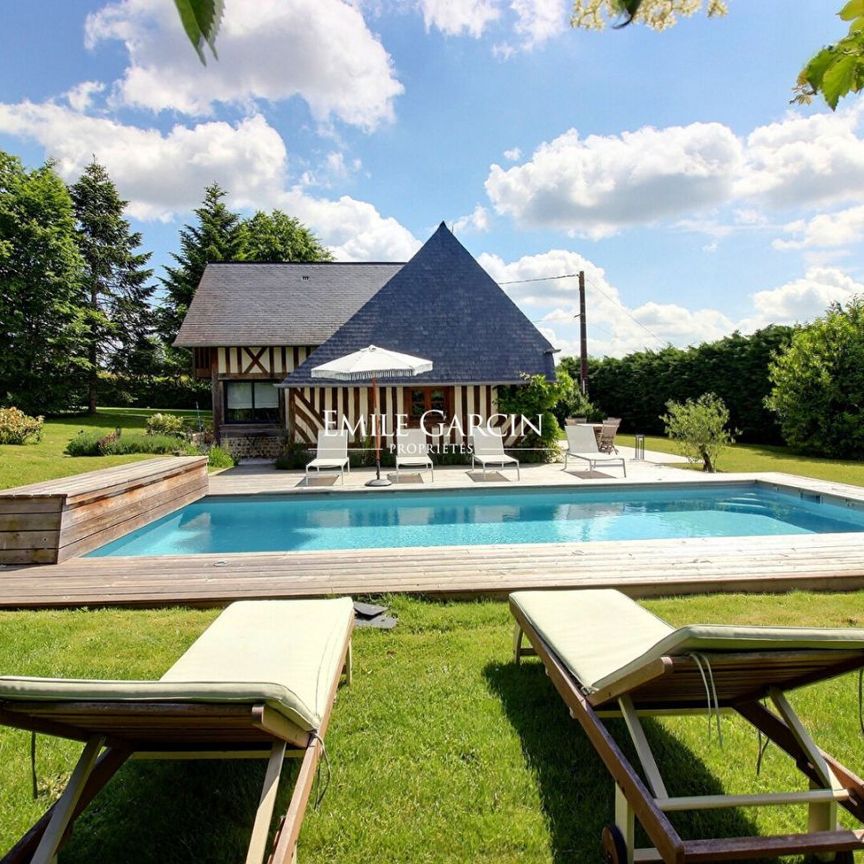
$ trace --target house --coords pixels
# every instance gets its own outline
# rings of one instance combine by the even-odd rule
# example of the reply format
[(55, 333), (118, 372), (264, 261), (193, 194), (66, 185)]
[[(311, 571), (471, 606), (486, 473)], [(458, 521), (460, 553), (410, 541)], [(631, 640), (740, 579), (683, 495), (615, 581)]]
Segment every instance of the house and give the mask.
[[(423, 414), (441, 419), (442, 443), (463, 445), (471, 413), (485, 419), (497, 413), (497, 387), (521, 383), (523, 373), (554, 379), (554, 348), (443, 224), (408, 263), (215, 263), (207, 267), (174, 344), (193, 349), (196, 376), (212, 380), (214, 427), (221, 442), (239, 456), (274, 455), (284, 439), (311, 445), (327, 421), (346, 419), (352, 429), (369, 411), (368, 388), (311, 377), (312, 368), (372, 344), (432, 360), (433, 371), (409, 379), (389, 378), (380, 389), (380, 413), (386, 417), (385, 429), (393, 431), (397, 414), (406, 415), (408, 425), (418, 425)], [(512, 438), (517, 430), (498, 417), (504, 435)]]

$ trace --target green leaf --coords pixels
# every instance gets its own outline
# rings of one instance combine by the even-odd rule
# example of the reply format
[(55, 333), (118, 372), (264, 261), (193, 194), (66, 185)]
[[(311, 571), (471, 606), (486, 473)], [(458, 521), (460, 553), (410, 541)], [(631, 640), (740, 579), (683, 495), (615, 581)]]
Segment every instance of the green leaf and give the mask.
[(842, 8), (838, 14), (842, 20), (849, 21), (859, 17), (864, 16), (864, 0), (849, 0), (849, 2)]
[(825, 70), (821, 80), (821, 88), (824, 98), (832, 110), (836, 109), (839, 99), (849, 93), (855, 86), (857, 81), (859, 60), (856, 56), (844, 54), (840, 56)]
[(203, 49), (205, 43), (209, 46), (214, 56), (218, 59), (215, 45), (215, 41), (221, 22), (224, 11), (224, 0), (174, 0), (176, 6), (185, 31), (190, 41), (198, 54), (202, 64), (207, 64)]
[(820, 90), (823, 77), (825, 72), (835, 60), (835, 52), (833, 48), (824, 48), (815, 55), (807, 64), (799, 75), (799, 84), (808, 84), (815, 90)]

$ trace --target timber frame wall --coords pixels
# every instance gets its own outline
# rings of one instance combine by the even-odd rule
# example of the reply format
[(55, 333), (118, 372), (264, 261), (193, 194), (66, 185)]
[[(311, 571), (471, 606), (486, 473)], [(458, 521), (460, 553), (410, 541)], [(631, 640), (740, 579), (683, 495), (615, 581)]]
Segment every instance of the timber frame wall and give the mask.
[[(255, 424), (225, 424), (224, 381), (281, 380), (306, 360), (316, 346), (230, 346), (195, 350), (196, 376), (211, 379), (214, 426), (220, 438), (238, 438), (248, 435), (266, 435), (268, 427)], [(336, 410), (338, 419), (346, 415), (353, 428), (359, 417), (369, 415), (369, 387), (356, 385), (295, 388), (285, 389), (279, 403), (283, 427), (295, 443), (314, 446), (318, 432), (324, 428), (326, 411)], [(493, 383), (459, 384), (439, 384), (423, 381), (422, 387), (442, 387), (451, 390), (451, 418), (458, 415), (462, 428), (467, 430), (469, 414), (478, 414), (484, 419), (497, 412), (497, 385)], [(407, 413), (406, 390), (413, 389), (400, 386), (380, 386), (379, 413), (387, 417), (386, 428), (390, 431), (395, 425), (395, 414)], [(509, 424), (499, 424), (507, 446), (514, 446), (520, 438)], [(469, 443), (455, 430), (436, 442), (457, 446)], [(269, 427), (275, 438), (278, 430)], [(385, 436), (389, 445), (391, 436)]]

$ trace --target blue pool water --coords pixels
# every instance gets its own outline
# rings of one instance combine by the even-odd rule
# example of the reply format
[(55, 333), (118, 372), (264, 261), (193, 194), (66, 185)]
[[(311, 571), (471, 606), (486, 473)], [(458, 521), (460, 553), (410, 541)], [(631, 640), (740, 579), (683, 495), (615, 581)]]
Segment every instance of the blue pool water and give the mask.
[(206, 497), (90, 553), (94, 556), (140, 556), (273, 551), (293, 551), (489, 544), (510, 544), (850, 532), (864, 532), (864, 510), (809, 499), (805, 494), (777, 492), (755, 485), (706, 485), (659, 489), (458, 490), (446, 492)]

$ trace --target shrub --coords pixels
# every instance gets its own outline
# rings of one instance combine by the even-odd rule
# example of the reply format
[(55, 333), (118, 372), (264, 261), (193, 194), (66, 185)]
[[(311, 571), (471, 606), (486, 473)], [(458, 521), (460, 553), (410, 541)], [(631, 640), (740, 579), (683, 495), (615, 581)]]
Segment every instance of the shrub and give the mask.
[(566, 365), (562, 364), (556, 368), (556, 374), (559, 394), (557, 403), (551, 408), (560, 426), (564, 426), (567, 417), (585, 417), (590, 421), (602, 419), (602, 415), (582, 391), (578, 381), (571, 376)]
[(734, 437), (726, 427), (729, 420), (729, 412), (721, 398), (708, 392), (695, 400), (689, 399), (682, 403), (669, 401), (666, 406), (668, 413), (662, 417), (668, 437), (676, 442), (678, 451), (694, 463), (701, 461), (705, 472), (716, 472), (717, 457), (727, 445), (734, 443)]
[(519, 447), (524, 448), (519, 454), (519, 460), (526, 462), (541, 462), (554, 461), (560, 454), (559, 438), (561, 434), (561, 429), (551, 409), (559, 402), (560, 388), (557, 383), (548, 381), (541, 375), (522, 375), (525, 384), (506, 387), (499, 387), (498, 392), (498, 408), (501, 413), (523, 415), (534, 423), (539, 416), (540, 434), (528, 430)]
[(845, 307), (838, 304), (829, 307), (826, 314), (795, 334), (790, 345), (773, 359), (769, 372), (773, 388), (765, 403), (778, 416), (783, 437), (787, 444), (808, 453), (841, 458), (864, 458), (864, 424), (860, 421), (864, 400), (864, 297), (851, 300)]
[(14, 406), (7, 408), (0, 408), (0, 444), (21, 445), (30, 442), (35, 443), (41, 440), (44, 420), (42, 416), (29, 416)]
[(91, 430), (80, 430), (67, 444), (64, 452), (68, 455), (77, 457), (80, 456), (96, 456), (100, 455), (100, 451), (99, 446), (103, 436), (100, 432)]
[(308, 445), (286, 440), (283, 445), (281, 452), (275, 461), (275, 467), (280, 470), (292, 470), (302, 468), (314, 457)]
[(122, 455), (140, 453), (147, 453), (159, 455), (171, 454), (180, 455), (198, 455), (200, 452), (198, 448), (183, 441), (174, 436), (133, 433), (117, 437), (107, 436), (100, 444), (100, 454), (105, 455)]
[(179, 437), (184, 436), (186, 429), (183, 416), (169, 414), (157, 413), (147, 418), (146, 425), (147, 434), (152, 435), (165, 435)]
[(213, 446), (209, 449), (208, 456), (208, 466), (213, 469), (221, 469), (234, 467), (235, 461), (232, 455), (225, 449), (219, 446)]

